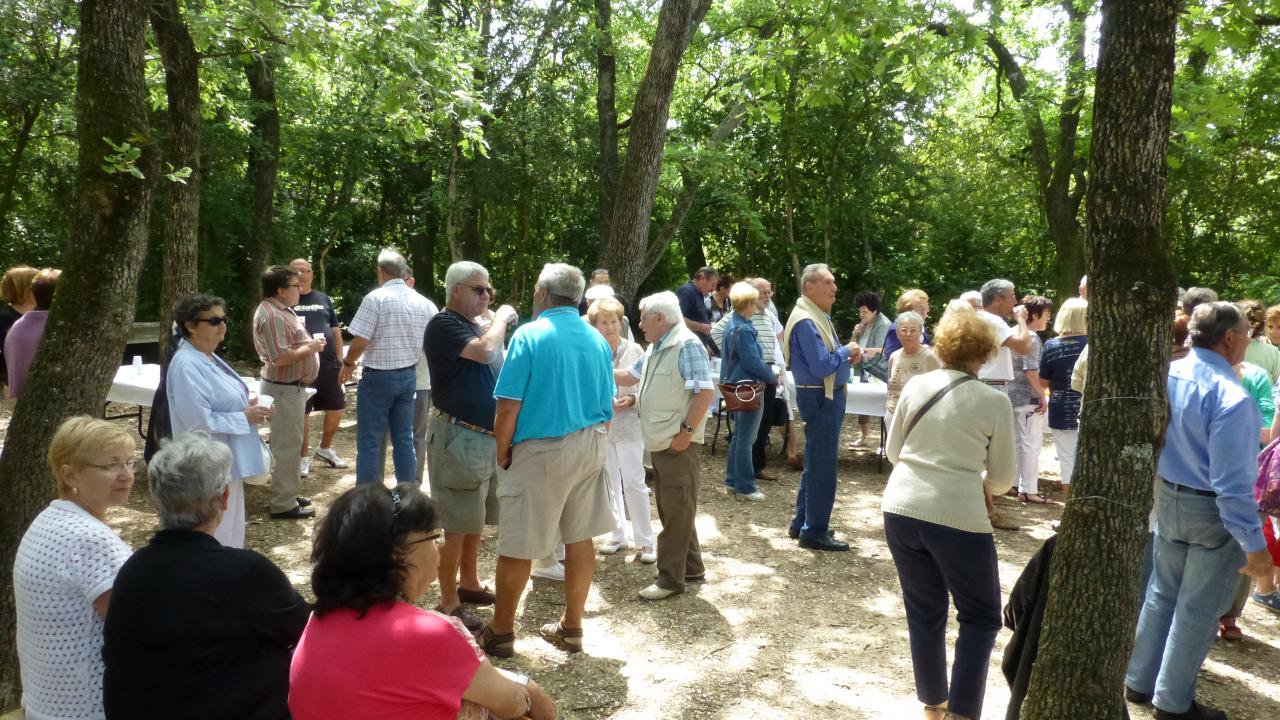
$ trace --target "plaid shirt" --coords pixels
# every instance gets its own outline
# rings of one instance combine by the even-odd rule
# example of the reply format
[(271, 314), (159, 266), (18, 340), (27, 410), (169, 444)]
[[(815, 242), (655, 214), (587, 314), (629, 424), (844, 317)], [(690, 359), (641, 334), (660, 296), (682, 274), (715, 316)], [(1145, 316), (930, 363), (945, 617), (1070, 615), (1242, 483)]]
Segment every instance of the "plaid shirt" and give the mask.
[[(709, 358), (705, 348), (700, 342), (687, 341), (681, 346), (678, 358), (678, 366), (681, 376), (685, 381), (685, 389), (696, 392), (706, 389), (714, 389), (715, 385), (711, 376), (711, 370)], [(649, 355), (644, 355), (639, 358), (629, 370), (630, 374), (637, 379), (642, 379), (645, 362)], [(658, 341), (654, 349), (660, 347), (670, 334), (668, 330), (668, 334)]]
[(426, 298), (408, 287), (402, 279), (392, 279), (366, 295), (349, 327), (351, 333), (368, 341), (368, 346), (362, 357), (363, 367), (381, 370), (392, 370), (413, 367), (419, 360), (419, 352), (423, 348), (426, 326), (433, 313)]
[(255, 348), (263, 364), (261, 375), (262, 380), (279, 383), (313, 383), (319, 371), (319, 356), (313, 353), (294, 363), (286, 366), (277, 366), (273, 362), (283, 354), (299, 347), (311, 339), (306, 329), (303, 319), (292, 310), (274, 298), (267, 298), (262, 301), (255, 312), (253, 337)]

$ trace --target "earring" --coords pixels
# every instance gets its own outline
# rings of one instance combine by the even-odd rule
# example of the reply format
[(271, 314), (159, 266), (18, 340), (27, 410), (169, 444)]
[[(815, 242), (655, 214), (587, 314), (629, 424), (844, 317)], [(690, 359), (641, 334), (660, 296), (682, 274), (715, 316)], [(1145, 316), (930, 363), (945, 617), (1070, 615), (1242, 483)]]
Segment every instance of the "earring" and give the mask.
[(73, 492), (73, 496), (74, 495), (78, 496), (80, 493), (80, 491), (78, 487), (74, 487), (72, 488)]

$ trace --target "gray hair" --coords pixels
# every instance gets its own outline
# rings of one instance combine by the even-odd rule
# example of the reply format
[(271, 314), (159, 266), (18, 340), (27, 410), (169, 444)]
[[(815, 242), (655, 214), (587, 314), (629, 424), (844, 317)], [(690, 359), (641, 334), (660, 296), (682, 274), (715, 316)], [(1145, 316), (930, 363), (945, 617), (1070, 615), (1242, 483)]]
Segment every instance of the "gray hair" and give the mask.
[(1004, 279), (992, 279), (983, 284), (980, 289), (983, 307), (987, 307), (1002, 297), (1013, 292), (1015, 287), (1012, 282)]
[(642, 316), (646, 313), (656, 314), (662, 317), (664, 321), (674, 326), (683, 323), (683, 316), (681, 312), (679, 300), (673, 291), (664, 291), (643, 298), (639, 304), (639, 309)]
[(1196, 308), (1201, 304), (1217, 302), (1220, 296), (1213, 290), (1209, 288), (1199, 287), (1190, 287), (1181, 295), (1180, 302), (1184, 314), (1192, 316)]
[(924, 325), (924, 321), (920, 314), (914, 311), (905, 311), (896, 316), (895, 322), (896, 327), (900, 327), (905, 323), (914, 323), (918, 328), (923, 329)]
[(403, 255), (391, 248), (385, 248), (379, 252), (377, 260), (377, 267), (392, 279), (405, 279), (410, 276), (407, 262)]
[(550, 294), (576, 303), (581, 300), (585, 286), (585, 282), (581, 269), (565, 263), (546, 263), (543, 268), (535, 285), (544, 289)]
[(195, 431), (167, 442), (152, 458), (147, 469), (152, 501), (157, 508), (161, 526), (165, 529), (191, 530), (218, 518), (222, 493), (229, 483), (232, 457), (230, 448), (201, 431)]
[(830, 273), (830, 267), (825, 263), (814, 263), (806, 266), (803, 270), (801, 276), (801, 283), (802, 287), (806, 284), (820, 280), (820, 273), (824, 271)]
[(1209, 349), (1218, 344), (1229, 331), (1248, 326), (1245, 317), (1233, 303), (1223, 302), (1205, 302), (1196, 306), (1191, 316), (1188, 327), (1189, 338), (1192, 346)]
[(454, 287), (477, 275), (482, 275), (487, 283), (489, 279), (489, 274), (486, 268), (477, 263), (469, 261), (461, 261), (450, 264), (445, 275), (445, 286), (446, 304), (451, 302)]

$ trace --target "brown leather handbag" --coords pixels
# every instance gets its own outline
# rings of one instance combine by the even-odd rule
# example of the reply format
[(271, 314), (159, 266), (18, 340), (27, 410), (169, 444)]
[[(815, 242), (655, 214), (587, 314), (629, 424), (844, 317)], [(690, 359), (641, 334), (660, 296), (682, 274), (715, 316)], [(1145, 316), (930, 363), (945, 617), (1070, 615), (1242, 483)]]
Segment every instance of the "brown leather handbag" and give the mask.
[[(760, 410), (766, 386), (762, 381), (738, 381), (736, 382), (722, 383), (718, 385), (724, 404), (725, 410), (731, 412)], [(725, 362), (731, 361), (735, 354), (734, 347), (740, 330), (736, 330), (731, 338), (731, 345), (724, 357)], [(729, 367), (722, 373), (729, 376)]]

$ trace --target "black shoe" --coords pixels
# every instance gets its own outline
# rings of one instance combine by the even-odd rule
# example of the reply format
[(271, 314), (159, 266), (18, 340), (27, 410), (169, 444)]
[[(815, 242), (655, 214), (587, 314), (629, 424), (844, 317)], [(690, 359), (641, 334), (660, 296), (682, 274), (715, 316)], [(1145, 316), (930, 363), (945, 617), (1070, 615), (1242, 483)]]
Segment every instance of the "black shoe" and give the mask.
[(1194, 700), (1190, 709), (1184, 712), (1176, 713), (1163, 710), (1157, 707), (1155, 713), (1156, 720), (1228, 720), (1227, 714), (1221, 710), (1200, 704)]
[(851, 548), (847, 543), (836, 540), (829, 535), (814, 539), (799, 538), (799, 545), (801, 548), (826, 551), (847, 551)]
[(302, 496), (298, 496), (296, 499), (299, 506), (302, 507), (310, 507), (313, 505), (312, 500), (308, 497)]
[(484, 621), (479, 617), (469, 611), (460, 604), (451, 612), (445, 613), (438, 604), (435, 608), (436, 612), (454, 617), (461, 621), (468, 631), (474, 634), (480, 631), (485, 625)]
[(1146, 705), (1151, 703), (1153, 695), (1139, 692), (1130, 688), (1126, 685), (1124, 688), (1124, 697), (1126, 701), (1137, 704)]
[(313, 508), (298, 505), (288, 511), (270, 513), (269, 517), (274, 520), (293, 520), (314, 518), (315, 512)]
[(688, 576), (684, 578), (685, 584), (703, 583), (705, 580), (705, 574), (701, 575), (693, 576)]
[(794, 540), (799, 539), (799, 530), (793, 527), (788, 527), (788, 537)]

